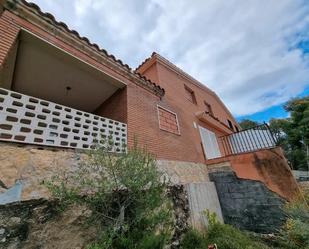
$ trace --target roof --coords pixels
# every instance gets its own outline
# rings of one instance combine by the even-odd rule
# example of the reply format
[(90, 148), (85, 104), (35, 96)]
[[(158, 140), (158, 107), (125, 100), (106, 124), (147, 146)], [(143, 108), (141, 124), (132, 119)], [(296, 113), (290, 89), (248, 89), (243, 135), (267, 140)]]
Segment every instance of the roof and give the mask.
[[(237, 123), (230, 111), (227, 108), (217, 94), (213, 91), (200, 82), (190, 75), (175, 65), (167, 59), (159, 54), (155, 52), (152, 52), (151, 56), (145, 59), (135, 70), (136, 73), (138, 71), (149, 62), (149, 65), (147, 65), (147, 68), (151, 66), (155, 61), (161, 62), (161, 63), (175, 71), (181, 76), (188, 80), (193, 84), (210, 94), (215, 97), (218, 101), (232, 118), (235, 123), (237, 124)], [(150, 61), (153, 60), (153, 62)]]
[(113, 55), (108, 53), (105, 49), (99, 47), (99, 45), (90, 42), (90, 41), (87, 37), (83, 37), (75, 30), (70, 29), (64, 22), (58, 21), (56, 19), (52, 14), (46, 12), (42, 12), (39, 6), (34, 3), (23, 0), (15, 1), (17, 0), (5, 0), (4, 3), (4, 8), (9, 10), (13, 12), (20, 7), (25, 7), (32, 12), (47, 21), (51, 24), (61, 29), (83, 42), (88, 46), (100, 53), (100, 55), (106, 57), (110, 62), (115, 63), (132, 76), (137, 78), (142, 81), (142, 82), (148, 89), (152, 90), (155, 94), (160, 96), (164, 96), (164, 89), (157, 85), (153, 82), (140, 74), (135, 72), (129, 65), (122, 62), (122, 60), (118, 59)]
[(152, 52), (151, 56), (145, 59), (135, 70), (136, 73), (143, 65), (144, 65), (153, 58), (155, 58), (171, 67), (183, 76), (187, 78), (191, 81), (193, 81), (194, 84), (212, 94), (217, 95), (213, 91), (200, 82), (184, 71), (171, 62), (167, 59), (161, 55), (155, 52)]

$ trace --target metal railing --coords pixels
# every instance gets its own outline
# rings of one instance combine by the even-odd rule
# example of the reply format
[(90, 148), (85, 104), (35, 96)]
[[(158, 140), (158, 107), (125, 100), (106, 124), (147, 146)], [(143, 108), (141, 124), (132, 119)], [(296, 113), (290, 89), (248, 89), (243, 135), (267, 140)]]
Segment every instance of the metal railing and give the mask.
[(276, 140), (268, 126), (265, 122), (264, 124), (256, 126), (256, 127), (244, 130), (231, 134), (223, 136), (219, 138), (219, 143), (221, 143), (224, 150), (225, 155), (231, 155), (240, 153), (256, 151), (256, 150), (275, 147), (276, 145)]
[(112, 141), (112, 152), (120, 152), (124, 151), (127, 143), (127, 125), (123, 123), (103, 117), (95, 115), (55, 103), (8, 90), (0, 87), (0, 140), (31, 144), (84, 149), (88, 149), (92, 148), (97, 144), (105, 144)]

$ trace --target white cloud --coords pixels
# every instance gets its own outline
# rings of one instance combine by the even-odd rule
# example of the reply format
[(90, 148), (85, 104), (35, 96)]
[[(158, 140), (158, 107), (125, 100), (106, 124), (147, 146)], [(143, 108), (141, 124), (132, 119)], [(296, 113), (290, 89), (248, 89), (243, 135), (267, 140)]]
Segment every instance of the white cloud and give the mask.
[(150, 55), (152, 51), (156, 51), (205, 84), (219, 94), (227, 105), (235, 115), (250, 114), (281, 103), (300, 93), (309, 82), (309, 59), (297, 46), (300, 40), (309, 39), (309, 4), (304, 0), (249, 0), (245, 1), (237, 0), (224, 1), (212, 0), (197, 0), (193, 1), (179, 0), (152, 0), (148, 1), (132, 0), (121, 1), (117, 0), (110, 1), (106, 0), (35, 0), (44, 10), (53, 13), (57, 19), (65, 21), (70, 26), (89, 38), (133, 67), (137, 65)]

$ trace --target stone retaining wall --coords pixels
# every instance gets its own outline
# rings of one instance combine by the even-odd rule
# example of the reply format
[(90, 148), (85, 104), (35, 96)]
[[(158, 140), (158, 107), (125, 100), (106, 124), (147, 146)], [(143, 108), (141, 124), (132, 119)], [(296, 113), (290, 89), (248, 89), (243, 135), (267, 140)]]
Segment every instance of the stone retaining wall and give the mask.
[(297, 183), (288, 165), (286, 160), (280, 147), (275, 148), (258, 150), (253, 152), (243, 153), (238, 154), (220, 158), (212, 159), (207, 161), (208, 170), (215, 168), (219, 165), (229, 165), (239, 178), (253, 180), (261, 182), (265, 184), (267, 188), (281, 196), (283, 198), (289, 200), (293, 199), (293, 197), (299, 193)]
[[(3, 204), (14, 201), (27, 200), (43, 198), (48, 198), (49, 194), (45, 187), (41, 184), (44, 180), (49, 179), (54, 175), (60, 175), (70, 171), (74, 171), (79, 163), (86, 158), (86, 154), (78, 150), (53, 148), (28, 145), (6, 143), (0, 142), (0, 204)], [(195, 182), (204, 182), (208, 180), (208, 176), (207, 167), (203, 164), (176, 161), (158, 160), (157, 163), (159, 170), (165, 172), (170, 179), (172, 184), (183, 184)]]
[(169, 177), (172, 184), (181, 184), (196, 183), (205, 182), (209, 181), (208, 172), (207, 168), (205, 164), (188, 162), (177, 161), (163, 160), (158, 160), (157, 163), (159, 170), (166, 172), (166, 173)]
[(35, 146), (4, 143), (0, 143), (0, 204), (5, 204), (4, 198), (5, 199), (9, 197), (4, 194), (11, 190), (9, 198), (12, 201), (29, 200), (49, 197), (47, 190), (42, 184), (44, 180), (49, 179), (54, 175), (74, 170), (83, 155), (71, 149), (54, 149)]
[(285, 217), (282, 210), (285, 200), (275, 193), (270, 190), (260, 181), (250, 180), (238, 178), (232, 170), (225, 170), (227, 169), (219, 171), (213, 171), (209, 173), (210, 179), (215, 182), (216, 187), (225, 223), (230, 224), (239, 228), (260, 233), (269, 233), (276, 232), (285, 221)]

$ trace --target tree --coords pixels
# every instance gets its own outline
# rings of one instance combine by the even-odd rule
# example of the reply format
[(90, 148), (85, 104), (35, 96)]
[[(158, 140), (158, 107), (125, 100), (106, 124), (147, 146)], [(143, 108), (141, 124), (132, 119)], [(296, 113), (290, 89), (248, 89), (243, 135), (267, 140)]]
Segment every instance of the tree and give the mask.
[(289, 121), (286, 119), (270, 119), (269, 123), (269, 127), (273, 135), (276, 139), (278, 145), (282, 146), (282, 147), (287, 149), (288, 144), (286, 143), (287, 139), (287, 132), (289, 125)]
[(47, 186), (64, 209), (74, 203), (75, 204), (86, 206), (92, 213), (90, 223), (97, 228), (99, 234), (98, 239), (90, 248), (101, 249), (124, 249), (137, 248), (146, 249), (150, 248), (159, 249), (163, 248), (170, 235), (171, 227), (171, 210), (170, 203), (167, 198), (166, 187), (166, 182), (162, 180), (162, 175), (157, 169), (154, 157), (144, 149), (140, 149), (136, 145), (126, 153), (118, 155), (114, 155), (108, 152), (109, 148), (99, 147), (89, 152), (88, 158), (79, 164), (76, 170), (64, 176), (58, 176), (47, 182)]
[(302, 98), (296, 98), (289, 101), (283, 106), (285, 110), (290, 113), (290, 117), (285, 119), (271, 119), (269, 123), (270, 128), (273, 133), (278, 139), (278, 144), (281, 145), (290, 164), (291, 168), (295, 169), (304, 170), (309, 170), (309, 106), (309, 97)]
[(289, 125), (287, 131), (286, 131), (288, 143), (290, 144), (291, 148), (291, 152), (289, 156), (291, 161), (292, 165), (296, 166), (298, 169), (309, 170), (309, 147), (308, 149), (309, 143), (309, 96), (302, 98), (296, 98), (291, 100), (284, 105), (286, 111), (290, 112)]
[(258, 126), (259, 124), (258, 122), (247, 119), (244, 119), (240, 121), (239, 124), (240, 125), (242, 129), (248, 129)]
[[(270, 119), (269, 124), (270, 129), (277, 140), (277, 144), (283, 148), (285, 155), (289, 162), (291, 168), (298, 170), (309, 170), (309, 96), (304, 97), (292, 99), (283, 106), (285, 110), (290, 114), (288, 118), (282, 119)], [(260, 124), (255, 121), (244, 119), (238, 124), (244, 129), (250, 129)]]

